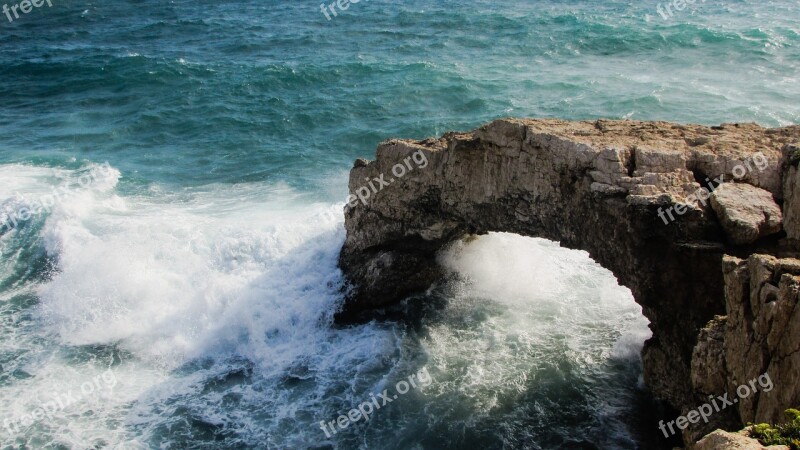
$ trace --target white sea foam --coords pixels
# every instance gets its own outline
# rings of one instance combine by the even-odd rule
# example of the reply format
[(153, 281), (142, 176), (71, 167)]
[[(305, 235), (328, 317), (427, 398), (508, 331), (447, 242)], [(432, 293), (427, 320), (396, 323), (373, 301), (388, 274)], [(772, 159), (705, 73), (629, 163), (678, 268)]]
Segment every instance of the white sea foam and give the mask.
[[(18, 352), (28, 352), (17, 363), (29, 376), (0, 387), (0, 415), (15, 418), (42, 403), (42, 393), (71, 389), (112, 366), (118, 382), (109, 401), (78, 403), (63, 416), (22, 432), (24, 443), (52, 442), (75, 446), (108, 445), (190, 445), (195, 429), (183, 430), (187, 423), (225, 433), (247, 443), (272, 442), (279, 448), (298, 448), (319, 444), (324, 437), (317, 424), (364, 400), (369, 392), (379, 392), (395, 377), (406, 377), (421, 356), (428, 360), (436, 383), (417, 397), (408, 397), (365, 427), (337, 437), (342, 448), (362, 448), (395, 433), (416, 433), (413, 427), (397, 428), (397, 420), (409, 424), (419, 415), (457, 423), (457, 403), (475, 424), (492, 415), (507, 400), (530, 389), (541, 368), (566, 363), (589, 380), (610, 360), (628, 360), (634, 368), (647, 325), (629, 292), (584, 253), (561, 249), (555, 243), (496, 233), (445, 251), (441, 261), (462, 277), (440, 319), (424, 321), (421, 342), (397, 323), (374, 323), (340, 329), (331, 327), (332, 314), (340, 304), (341, 275), (335, 264), (344, 236), (341, 205), (320, 204), (283, 184), (214, 185), (179, 192), (157, 185), (139, 194), (120, 194), (117, 177), (111, 184), (80, 192), (55, 207), (40, 230), (42, 244), (58, 269), (28, 289), (39, 298), (31, 321), (2, 327), (3, 339), (14, 340)], [(79, 174), (38, 168), (0, 166), (0, 174), (14, 172), (14, 188), (1, 192), (0, 200), (16, 191), (47, 192), (52, 184)], [(610, 402), (589, 409), (596, 415), (613, 415), (620, 406)], [(620, 387), (609, 382), (608, 393), (618, 395)]]
[[(626, 424), (621, 420), (620, 410), (630, 409), (630, 391), (621, 380), (614, 380), (608, 367), (619, 360), (634, 373), (638, 370), (639, 356), (644, 340), (650, 336), (648, 324), (628, 289), (619, 285), (611, 273), (590, 259), (586, 252), (565, 249), (553, 242), (504, 233), (493, 233), (468, 243), (458, 242), (440, 256), (443, 265), (458, 275), (460, 280), (453, 285), (454, 296), (444, 313), (445, 319), (431, 328), (424, 346), (433, 361), (432, 370), (447, 374), (444, 381), (433, 386), (438, 395), (455, 394), (466, 407), (478, 413), (474, 420), (493, 415), (510, 401), (516, 401), (565, 377), (574, 376), (593, 388), (587, 393), (595, 404), (586, 405), (587, 411), (606, 423), (601, 435), (618, 437), (627, 434)], [(552, 379), (554, 367), (563, 372), (557, 379)], [(612, 440), (604, 444), (614, 449)]]
[[(359, 337), (327, 355), (318, 353), (332, 345), (328, 337), (332, 315), (341, 300), (337, 290), (341, 279), (335, 261), (343, 239), (341, 205), (313, 204), (285, 185), (215, 186), (170, 195), (157, 188), (149, 190), (156, 194), (122, 196), (110, 189), (85, 189), (55, 205), (41, 232), (45, 250), (57, 263), (57, 271), (34, 291), (39, 299), (35, 332), (50, 339), (64, 351), (90, 347), (114, 346), (135, 356), (118, 374), (120, 389), (134, 385), (134, 395), (120, 397), (129, 402), (139, 397), (158, 399), (165, 392), (191, 391), (193, 377), (170, 377), (170, 373), (197, 358), (242, 358), (255, 362), (261, 375), (281, 374), (300, 359), (314, 359), (322, 366), (349, 359), (342, 353), (361, 354), (346, 346), (358, 343)], [(76, 368), (55, 351), (50, 358), (37, 356), (27, 368), (33, 377), (1, 390), (4, 416), (20, 413), (37, 402), (30, 400), (36, 392), (58, 387), (57, 379), (77, 381), (90, 376), (91, 364)], [(14, 175), (13, 186), (1, 195), (14, 196), (17, 188), (29, 194), (47, 193), (62, 178), (78, 175), (65, 171), (23, 167), (1, 168)], [(98, 425), (96, 416), (72, 423), (73, 431), (87, 440)], [(140, 416), (151, 408), (130, 405)], [(369, 349), (378, 341), (373, 333), (371, 344), (354, 346)], [(158, 388), (163, 382), (170, 388)]]

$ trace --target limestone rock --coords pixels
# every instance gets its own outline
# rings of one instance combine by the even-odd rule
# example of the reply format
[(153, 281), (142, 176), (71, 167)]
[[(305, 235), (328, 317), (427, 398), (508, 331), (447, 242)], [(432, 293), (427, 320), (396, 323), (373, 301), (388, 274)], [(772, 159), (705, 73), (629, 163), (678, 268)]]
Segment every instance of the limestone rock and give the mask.
[(757, 440), (747, 437), (745, 433), (730, 433), (722, 430), (718, 430), (705, 437), (694, 445), (689, 447), (689, 450), (789, 450), (788, 446), (770, 446), (766, 447), (760, 444)]
[[(736, 397), (737, 388), (756, 380), (757, 393), (738, 398), (735, 408), (727, 408), (714, 418), (713, 424), (734, 429), (746, 423), (777, 423), (784, 418), (783, 411), (800, 403), (800, 308), (797, 303), (800, 296), (800, 260), (789, 258), (779, 259), (772, 256), (755, 254), (744, 260), (730, 256), (724, 256), (723, 267), (727, 316), (715, 318), (701, 331), (692, 358), (691, 374), (698, 405), (707, 401), (706, 396), (728, 393)], [(699, 424), (683, 432), (688, 443), (710, 430)]]
[(783, 161), (784, 171), (783, 184), (784, 206), (784, 227), (788, 237), (795, 240), (800, 240), (800, 170), (797, 169), (800, 162), (800, 144), (788, 144), (783, 149)]
[[(743, 260), (723, 256), (746, 251), (733, 245), (709, 203), (695, 194), (712, 179), (736, 180), (733, 190), (743, 189), (752, 194), (731, 202), (719, 194), (720, 216), (736, 223), (737, 213), (745, 214), (744, 230), (757, 230), (755, 239), (780, 227), (774, 199), (799, 207), (786, 228), (800, 232), (800, 180), (785, 161), (784, 148), (800, 141), (800, 126), (766, 129), (754, 124), (729, 124), (713, 127), (662, 122), (530, 120), (502, 119), (466, 133), (447, 133), (440, 138), (421, 141), (393, 139), (379, 144), (376, 161), (358, 163), (350, 173), (350, 192), (363, 188), (365, 180), (391, 174), (391, 169), (416, 154), (427, 162), (372, 195), (366, 204), (358, 202), (345, 207), (346, 239), (338, 262), (353, 288), (338, 319), (345, 322), (366, 311), (388, 307), (412, 293), (423, 292), (443, 277), (435, 258), (438, 251), (456, 239), (497, 231), (556, 240), (564, 247), (585, 250), (630, 289), (651, 324), (653, 335), (643, 347), (644, 380), (654, 394), (682, 412), (696, 408), (718, 389), (729, 390), (769, 369), (775, 385), (773, 392), (746, 400), (731, 410), (736, 421), (770, 417), (798, 404), (800, 339), (796, 304), (800, 261), (765, 256)], [(777, 253), (766, 240), (758, 240), (745, 250), (766, 255)], [(717, 413), (712, 426), (727, 427), (729, 418)], [(800, 251), (800, 244), (788, 244), (786, 251)], [(660, 218), (669, 207), (674, 221)], [(751, 207), (761, 215), (749, 221)], [(725, 316), (708, 326), (715, 316)]]
[(693, 352), (692, 361), (692, 385), (699, 394), (706, 395), (711, 395), (725, 392), (727, 387), (727, 376), (725, 364), (725, 353), (724, 340), (727, 321), (727, 316), (717, 316), (704, 328), (700, 331), (697, 344)]
[(738, 245), (750, 244), (763, 237), (779, 232), (782, 224), (782, 214), (771, 193), (765, 190), (744, 183), (722, 183), (711, 195), (711, 205), (719, 218), (722, 226), (731, 242)]
[(766, 373), (775, 387), (771, 389), (760, 388), (759, 395), (752, 395), (741, 399), (737, 405), (739, 415), (743, 423), (775, 423), (784, 419), (784, 410), (800, 405), (800, 307), (797, 302), (800, 297), (800, 260), (790, 258), (780, 259), (767, 255), (752, 255), (746, 260), (726, 256), (724, 264), (726, 309), (728, 313), (725, 334), (725, 369), (728, 373), (727, 392), (735, 392), (736, 388)]

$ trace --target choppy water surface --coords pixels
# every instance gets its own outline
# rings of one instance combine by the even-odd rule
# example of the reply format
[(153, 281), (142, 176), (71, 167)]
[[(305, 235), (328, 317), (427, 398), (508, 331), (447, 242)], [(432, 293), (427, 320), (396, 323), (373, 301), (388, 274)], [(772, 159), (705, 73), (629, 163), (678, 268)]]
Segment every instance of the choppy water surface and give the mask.
[[(62, 2), (36, 9), (10, 23), (0, 18), (0, 211), (10, 212), (51, 202), (52, 206), (0, 233), (0, 413), (2, 448), (549, 449), (635, 449), (667, 445), (648, 421), (653, 407), (641, 384), (638, 351), (650, 332), (630, 293), (585, 255), (545, 241), (498, 233), (452, 247), (442, 257), (454, 281), (416, 302), (434, 304), (409, 323), (378, 322), (345, 328), (332, 326), (332, 315), (342, 300), (336, 259), (344, 237), (342, 213), (347, 173), (355, 157), (371, 157), (379, 140), (397, 136), (422, 138), (508, 116), (659, 119), (703, 123), (753, 121), (770, 126), (800, 123), (800, 7), (795, 1), (700, 1), (666, 21), (649, 2), (509, 1), (361, 1), (328, 22), (316, 3), (263, 1)], [(433, 381), (401, 396), (371, 416), (329, 437), (319, 427), (425, 367)]]

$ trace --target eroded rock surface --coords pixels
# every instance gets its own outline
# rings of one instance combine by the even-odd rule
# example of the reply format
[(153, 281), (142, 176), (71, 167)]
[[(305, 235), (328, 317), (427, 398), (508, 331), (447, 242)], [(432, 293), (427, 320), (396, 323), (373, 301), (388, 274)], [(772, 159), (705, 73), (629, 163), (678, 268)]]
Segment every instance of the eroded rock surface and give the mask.
[[(704, 358), (697, 349), (708, 344), (708, 339), (702, 336), (695, 351), (693, 367), (693, 380), (699, 392), (735, 393), (738, 386), (767, 373), (775, 385), (774, 390), (761, 388), (759, 394), (740, 399), (736, 406), (741, 421), (745, 423), (775, 423), (784, 419), (784, 410), (800, 404), (800, 305), (800, 260), (792, 258), (779, 259), (769, 255), (755, 254), (744, 260), (729, 255), (724, 258), (725, 295), (727, 315), (718, 320), (724, 330), (724, 346)], [(726, 373), (724, 380), (711, 375), (715, 373)], [(697, 382), (703, 377), (714, 382), (702, 384)]]
[(789, 450), (789, 447), (781, 445), (765, 447), (756, 440), (748, 437), (743, 433), (731, 433), (720, 430), (716, 430), (689, 448), (691, 450)]
[(793, 240), (800, 240), (800, 169), (798, 169), (798, 163), (800, 163), (800, 141), (793, 144), (787, 145), (784, 150), (783, 167), (783, 178), (784, 206), (783, 211), (785, 218), (785, 223), (784, 227), (788, 237)]
[(750, 244), (766, 236), (780, 232), (782, 228), (782, 213), (770, 192), (745, 183), (722, 183), (710, 196), (711, 204), (719, 219), (722, 226), (732, 243), (740, 245)]
[[(776, 227), (775, 206), (791, 201), (799, 207), (792, 215), (784, 211), (783, 227), (800, 231), (800, 195), (795, 195), (795, 183), (786, 181), (784, 171), (797, 178), (796, 162), (790, 156), (793, 144), (800, 141), (800, 126), (769, 130), (753, 124), (730, 124), (714, 127), (653, 122), (618, 121), (573, 122), (557, 120), (499, 120), (468, 133), (449, 133), (436, 140), (389, 140), (379, 145), (375, 162), (359, 161), (351, 171), (349, 190), (353, 193), (383, 173), (392, 183), (373, 193), (367, 202), (352, 201), (345, 211), (347, 235), (339, 263), (355, 289), (339, 319), (346, 320), (364, 311), (391, 305), (409, 294), (427, 289), (443, 275), (434, 257), (445, 244), (470, 235), (501, 231), (559, 241), (565, 247), (587, 250), (593, 258), (616, 275), (620, 283), (630, 288), (651, 323), (653, 335), (643, 350), (645, 381), (656, 395), (682, 411), (696, 408), (702, 395), (738, 383), (728, 339), (743, 339), (736, 349), (762, 344), (753, 335), (729, 332), (732, 314), (726, 307), (727, 286), (738, 283), (721, 270), (726, 253), (743, 257), (755, 252), (794, 257), (794, 246), (780, 239), (785, 233)], [(777, 386), (797, 382), (797, 375), (785, 372), (791, 363), (784, 361), (774, 377), (777, 408), (795, 397)], [(717, 199), (724, 216), (736, 223), (725, 229), (712, 208), (710, 193), (722, 183), (735, 182), (741, 184)], [(392, 168), (415, 154), (423, 156), (426, 164), (400, 177), (392, 176)], [(743, 377), (764, 367), (741, 360)], [(735, 415), (713, 419), (740, 425), (742, 417)], [(755, 399), (748, 411), (772, 410)], [(755, 227), (757, 233), (744, 232), (748, 239), (730, 238)], [(764, 222), (750, 217), (750, 210), (759, 211)], [(772, 280), (777, 289), (790, 289), (779, 281)], [(693, 378), (693, 354), (697, 362), (698, 374)], [(741, 210), (749, 220), (737, 221)], [(739, 321), (754, 324), (755, 317)], [(769, 330), (780, 324), (773, 318)], [(736, 199), (739, 190), (748, 198)], [(783, 356), (793, 360), (797, 353)]]

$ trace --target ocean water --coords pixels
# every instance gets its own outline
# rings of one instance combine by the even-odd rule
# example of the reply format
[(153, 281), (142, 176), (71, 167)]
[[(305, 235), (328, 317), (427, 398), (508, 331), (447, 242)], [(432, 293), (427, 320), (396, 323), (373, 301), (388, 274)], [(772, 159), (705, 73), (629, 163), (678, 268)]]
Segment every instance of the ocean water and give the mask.
[[(472, 128), (497, 117), (632, 118), (711, 124), (744, 121), (776, 126), (800, 123), (800, 5), (794, 0), (698, 2), (664, 20), (655, 2), (547, 0), (491, 2), (361, 0), (328, 21), (316, 2), (174, 0), (169, 2), (118, 0), (107, 2), (55, 0), (10, 22), (0, 14), (0, 214), (17, 214), (17, 221), (0, 232), (0, 448), (105, 449), (642, 449), (671, 448), (653, 423), (657, 408), (641, 381), (640, 349), (650, 331), (630, 292), (586, 255), (543, 240), (493, 234), (453, 245), (440, 256), (452, 277), (429, 294), (408, 300), (418, 310), (411, 319), (341, 327), (333, 324), (343, 278), (335, 263), (344, 237), (342, 209), (347, 192), (347, 173), (356, 157), (373, 157), (376, 143), (391, 137), (422, 138)], [(330, 422), (423, 372), (430, 378), (333, 435)]]

